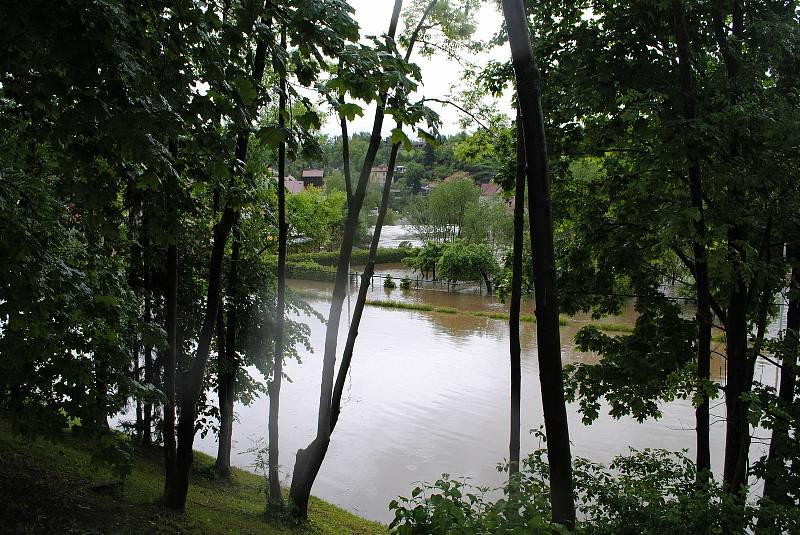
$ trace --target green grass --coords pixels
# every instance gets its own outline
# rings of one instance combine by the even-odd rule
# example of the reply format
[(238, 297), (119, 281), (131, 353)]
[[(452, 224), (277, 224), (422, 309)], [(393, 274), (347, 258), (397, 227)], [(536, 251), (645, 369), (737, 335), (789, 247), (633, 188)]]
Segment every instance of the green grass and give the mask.
[(481, 311), (471, 312), (471, 316), (479, 317), (483, 317), (492, 319), (505, 320), (509, 320), (509, 314), (501, 312)]
[[(449, 314), (455, 314), (499, 320), (509, 320), (509, 314), (504, 312), (482, 311), (465, 311), (450, 307), (435, 307), (431, 305), (422, 303), (413, 303), (390, 300), (366, 300), (367, 305), (380, 307), (428, 312), (435, 312)], [(532, 315), (521, 314), (520, 318), (520, 322), (535, 323), (537, 319)], [(562, 316), (559, 319), (559, 325), (565, 326), (570, 324), (570, 320)]]
[(0, 518), (4, 519), (2, 529), (14, 533), (113, 533), (268, 534), (375, 534), (388, 532), (386, 527), (357, 517), (322, 500), (312, 498), (309, 507), (310, 521), (303, 525), (293, 525), (278, 519), (266, 519), (264, 515), (264, 481), (259, 475), (236, 469), (230, 482), (217, 481), (211, 474), (213, 459), (197, 452), (185, 514), (168, 512), (158, 504), (163, 489), (163, 460), (161, 450), (153, 447), (137, 451), (133, 471), (120, 495), (92, 488), (115, 481), (110, 472), (92, 467), (86, 442), (68, 435), (56, 443), (24, 438), (12, 433), (8, 415), (0, 413)]
[(426, 311), (430, 312), (436, 310), (433, 306), (428, 304), (412, 303), (389, 300), (366, 300), (366, 305), (375, 306), (386, 308), (402, 309), (409, 310)]

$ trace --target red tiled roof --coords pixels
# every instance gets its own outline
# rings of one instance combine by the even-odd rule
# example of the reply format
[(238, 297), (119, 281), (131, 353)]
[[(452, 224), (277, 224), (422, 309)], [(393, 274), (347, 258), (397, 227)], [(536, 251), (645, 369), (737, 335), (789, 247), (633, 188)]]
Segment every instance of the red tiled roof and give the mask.
[(302, 172), (302, 178), (322, 178), (324, 175), (324, 169), (304, 169)]
[(481, 196), (491, 196), (496, 194), (500, 192), (501, 188), (500, 184), (492, 183), (485, 183), (480, 185), (481, 189)]
[(285, 189), (292, 193), (298, 193), (304, 191), (304, 182), (296, 180), (293, 177), (289, 176), (284, 179), (284, 183)]
[(447, 177), (442, 180), (445, 182), (449, 182), (460, 179), (467, 178), (471, 178), (472, 176), (470, 172), (464, 171), (455, 171), (454, 173)]

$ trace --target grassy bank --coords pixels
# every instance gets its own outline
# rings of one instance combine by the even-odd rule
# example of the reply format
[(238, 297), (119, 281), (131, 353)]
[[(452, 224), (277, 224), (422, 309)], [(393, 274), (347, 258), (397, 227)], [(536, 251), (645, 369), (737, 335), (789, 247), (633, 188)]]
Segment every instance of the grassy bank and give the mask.
[(7, 415), (0, 414), (0, 518), (4, 519), (0, 531), (14, 533), (107, 533), (288, 534), (386, 534), (386, 527), (362, 519), (319, 499), (312, 498), (310, 505), (310, 523), (302, 526), (289, 525), (279, 520), (267, 520), (264, 516), (264, 480), (255, 474), (235, 469), (231, 483), (217, 481), (211, 475), (212, 458), (197, 453), (185, 514), (166, 512), (158, 503), (163, 485), (162, 451), (154, 447), (137, 452), (133, 472), (120, 494), (102, 486), (115, 481), (108, 471), (92, 468), (85, 442), (70, 436), (56, 443), (26, 439), (12, 433)]
[[(390, 300), (367, 300), (366, 305), (388, 308), (454, 314), (508, 321), (509, 319), (509, 314), (505, 312), (485, 311), (469, 311), (461, 310), (449, 307), (435, 307), (429, 304), (421, 303), (413, 303)], [(591, 323), (590, 325), (602, 331), (628, 333), (633, 331), (633, 325), (614, 323)], [(520, 316), (520, 322), (535, 323), (536, 321), (535, 316), (526, 314)], [(564, 326), (577, 323), (564, 316), (559, 318), (559, 325)]]

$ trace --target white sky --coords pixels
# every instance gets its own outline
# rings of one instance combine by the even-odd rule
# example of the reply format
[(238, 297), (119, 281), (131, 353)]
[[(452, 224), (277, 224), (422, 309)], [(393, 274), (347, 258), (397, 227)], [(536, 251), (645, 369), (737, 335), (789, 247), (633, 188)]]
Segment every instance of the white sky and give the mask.
[[(462, 67), (456, 62), (441, 55), (426, 59), (415, 53), (410, 59), (421, 67), (423, 85), (417, 95), (433, 98), (446, 98), (452, 95), (456, 96), (462, 83), (461, 76)], [(355, 9), (354, 17), (359, 24), (362, 37), (368, 35), (380, 35), (387, 31), (394, 0), (349, 0), (349, 4)], [(487, 40), (501, 28), (502, 16), (492, 1), (482, 5), (476, 17), (478, 24), (475, 39)], [(463, 114), (451, 106), (429, 103), (430, 107), (439, 113), (442, 121), (441, 134), (453, 134), (460, 131), (459, 121)], [(474, 64), (483, 65), (490, 59), (504, 61), (508, 59), (510, 52), (507, 47), (497, 47), (482, 54), (467, 58)], [(358, 117), (348, 125), (350, 133), (370, 131), (374, 117), (374, 104), (365, 110), (364, 117)], [(323, 126), (323, 132), (332, 135), (340, 135), (338, 117), (332, 115)], [(511, 110), (510, 98), (507, 96), (498, 102), (499, 108), (510, 114)], [(383, 129), (384, 136), (396, 125), (388, 116)], [(475, 129), (468, 126), (467, 130)]]

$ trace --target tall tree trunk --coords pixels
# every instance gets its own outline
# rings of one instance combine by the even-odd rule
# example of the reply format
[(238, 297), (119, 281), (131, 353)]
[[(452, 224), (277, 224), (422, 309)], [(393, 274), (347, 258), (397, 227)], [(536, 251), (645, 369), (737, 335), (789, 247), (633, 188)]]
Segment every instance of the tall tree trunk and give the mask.
[[(343, 172), (345, 180), (346, 194), (348, 205), (348, 207), (353, 195), (352, 184), (350, 160), (350, 156), (349, 137), (347, 119), (345, 115), (340, 112), (340, 123), (342, 142)], [(345, 104), (345, 98), (343, 93), (339, 98), (339, 104), (341, 105)], [(343, 62), (340, 59), (340, 68)]]
[(575, 524), (575, 514), (569, 433), (563, 384), (553, 234), (552, 211), (550, 196), (550, 184), (540, 87), (540, 74), (533, 55), (526, 13), (523, 0), (503, 0), (502, 4), (510, 45), (524, 132), (529, 198), (529, 213), (533, 259), (539, 368), (550, 472), (550, 492), (553, 520), (570, 528)]
[[(778, 395), (778, 402), (783, 409), (788, 408), (794, 402), (797, 382), (798, 351), (800, 350), (800, 265), (800, 247), (792, 244), (789, 249), (789, 259), (792, 265), (792, 273), (789, 288), (789, 298), (786, 327), (782, 351), (782, 362)], [(773, 503), (787, 505), (791, 503), (788, 493), (791, 489), (786, 483), (786, 460), (793, 453), (788, 422), (781, 418), (776, 418), (772, 432), (767, 461), (767, 472), (764, 482), (763, 497)], [(766, 527), (767, 522), (762, 518), (759, 525)]]
[[(279, 473), (279, 412), (284, 352), (285, 304), (287, 236), (285, 200), (286, 142), (280, 144), (278, 154), (278, 253), (277, 298), (275, 336), (275, 349), (272, 375), (272, 379), (268, 384), (269, 403), (268, 428), (268, 449), (269, 507), (283, 509), (283, 504)], [(285, 74), (280, 79), (279, 111), (278, 120), (281, 129), (285, 126), (287, 84)], [(286, 49), (286, 30), (285, 25), (281, 33), (281, 46)], [(346, 170), (347, 189), (350, 193), (350, 183), (349, 170)]]
[[(709, 275), (707, 257), (706, 232), (700, 162), (696, 144), (689, 136), (683, 136), (687, 141), (685, 147), (688, 164), (688, 172), (691, 205), (698, 211), (698, 217), (694, 220), (693, 259), (697, 301), (696, 322), (698, 331), (697, 340), (697, 376), (701, 401), (696, 408), (696, 441), (697, 451), (696, 458), (698, 478), (705, 480), (711, 467), (710, 462), (710, 428), (709, 397), (705, 389), (710, 379), (712, 317)], [(673, 0), (673, 29), (675, 34), (679, 61), (678, 72), (680, 82), (684, 117), (689, 126), (697, 119), (695, 86), (692, 72), (690, 46), (683, 0)]]
[(239, 268), (242, 238), (240, 224), (240, 215), (237, 211), (232, 229), (232, 241), (229, 283), (229, 304), (226, 329), (225, 330), (225, 350), (224, 354), (226, 366), (226, 393), (225, 403), (226, 415), (226, 450), (224, 457), (227, 466), (221, 467), (224, 475), (230, 475), (230, 459), (232, 442), (233, 410), (236, 393), (236, 378), (239, 368), (239, 362), (236, 350), (238, 326), (238, 312), (240, 307), (239, 280)]
[[(147, 259), (147, 252), (149, 249), (149, 239), (143, 238), (143, 248), (145, 252), (143, 256), (144, 276), (144, 322), (149, 325), (152, 320), (152, 279), (149, 263)], [(145, 403), (143, 409), (143, 428), (142, 443), (148, 446), (152, 444), (153, 406), (152, 402), (148, 399)], [(145, 340), (144, 347), (144, 381), (146, 385), (154, 385), (155, 381), (155, 377), (153, 357), (153, 346)]]
[(727, 418), (724, 462), (723, 481), (730, 492), (738, 494), (746, 480), (741, 476), (747, 471), (740, 463), (746, 463), (746, 455), (742, 455), (749, 433), (749, 425), (747, 416), (748, 408), (744, 395), (746, 391), (748, 363), (747, 338), (748, 334), (747, 311), (747, 293), (744, 282), (738, 277), (729, 301), (727, 330), (726, 334), (727, 344), (727, 382), (725, 388), (725, 398)]
[[(384, 117), (387, 94), (383, 93), (378, 102), (370, 140), (352, 202), (348, 202), (348, 212), (341, 247), (327, 327), (323, 364), (317, 431), (315, 439), (304, 449), (298, 450), (290, 490), (290, 497), (293, 515), (298, 518), (306, 518), (308, 501), (313, 484), (323, 461), (329, 445), (333, 419), (333, 398), (335, 365), (338, 340), (338, 332), (349, 274), (349, 265), (357, 226), (372, 166), (381, 141), (381, 133)], [(403, 0), (395, 0), (388, 35), (393, 40), (395, 35)], [(407, 59), (422, 23), (435, 5), (437, 0), (431, 0), (411, 36)]]
[[(132, 375), (134, 380), (138, 382), (142, 382), (142, 374), (143, 370), (139, 351), (140, 350), (138, 336), (134, 337), (133, 358), (134, 369)], [(135, 426), (138, 439), (141, 443), (143, 439), (144, 429), (143, 408), (141, 399), (136, 399), (135, 415), (136, 421)]]
[[(169, 492), (165, 493), (165, 502), (170, 509), (184, 511), (193, 457), (193, 443), (195, 435), (196, 405), (202, 390), (205, 370), (216, 325), (222, 279), (223, 260), (227, 241), (238, 214), (234, 204), (229, 199), (218, 223), (214, 226), (211, 256), (209, 267), (206, 307), (198, 340), (195, 357), (188, 369), (182, 372), (181, 380), (180, 415), (177, 428), (178, 444), (176, 454), (176, 468), (173, 482), (166, 485)], [(259, 39), (254, 58), (253, 79), (259, 88), (264, 73), (266, 54), (266, 44), (263, 39)], [(249, 131), (241, 131), (238, 136), (235, 156), (240, 161), (245, 162), (247, 158), (247, 149), (249, 141)]]
[(167, 349), (163, 352), (164, 358), (163, 388), (166, 400), (163, 407), (162, 432), (165, 460), (165, 483), (164, 494), (165, 498), (173, 493), (176, 476), (176, 438), (175, 431), (176, 409), (176, 379), (177, 357), (177, 302), (178, 280), (178, 259), (177, 244), (170, 243), (167, 250), (165, 297), (165, 328), (167, 335)]
[(513, 240), (511, 297), (509, 318), (510, 340), (510, 415), (509, 470), (510, 476), (519, 472), (520, 450), (521, 404), (521, 353), (520, 330), (520, 314), (522, 291), (522, 277), (524, 241), (524, 208), (526, 171), (524, 137), (521, 115), (518, 108), (516, 122), (517, 131), (516, 140), (516, 168), (514, 206), (514, 233)]
[(233, 406), (234, 402), (234, 376), (231, 372), (231, 360), (227, 352), (227, 335), (222, 300), (218, 309), (216, 330), (218, 359), (217, 385), (220, 417), (220, 423), (217, 458), (215, 462), (214, 471), (219, 477), (226, 478), (230, 477), (230, 458), (232, 443)]
[(352, 359), (354, 347), (361, 321), (366, 300), (368, 288), (374, 272), (375, 261), (382, 228), (387, 210), (389, 197), (394, 173), (399, 144), (394, 144), (391, 149), (387, 171), (383, 188), (381, 202), (371, 242), (367, 261), (364, 270), (350, 325), (341, 363), (337, 375), (332, 398), (331, 432), (333, 432), (341, 410), (341, 401), (348, 372)]
[[(741, 498), (742, 487), (746, 482), (746, 467), (748, 452), (744, 450), (749, 443), (748, 405), (744, 397), (751, 379), (747, 378), (749, 368), (747, 347), (748, 327), (747, 319), (748, 293), (741, 266), (736, 266), (745, 262), (744, 253), (738, 243), (745, 239), (743, 227), (737, 220), (728, 231), (729, 260), (734, 269), (730, 286), (728, 318), (726, 326), (727, 350), (727, 382), (725, 390), (727, 420), (723, 480), (727, 491)], [(726, 68), (729, 102), (734, 105), (740, 98), (739, 75), (741, 63), (740, 48), (744, 34), (744, 9), (742, 0), (734, 0), (729, 4), (721, 0), (714, 0), (711, 5), (713, 33)], [(723, 9), (729, 6), (731, 10), (733, 47), (728, 39)], [(739, 156), (738, 135), (736, 131), (729, 151), (732, 163)], [(740, 191), (736, 188), (732, 192), (735, 202), (745, 205)]]

